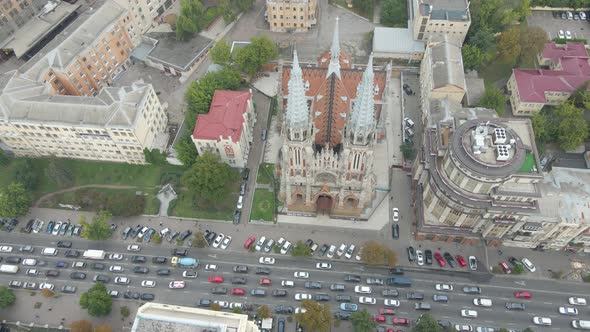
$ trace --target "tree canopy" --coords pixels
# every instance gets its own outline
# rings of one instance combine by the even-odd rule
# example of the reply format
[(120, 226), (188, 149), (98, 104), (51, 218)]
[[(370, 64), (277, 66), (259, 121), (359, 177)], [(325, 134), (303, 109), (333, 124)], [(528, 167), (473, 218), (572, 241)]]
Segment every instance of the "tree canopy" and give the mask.
[(394, 251), (385, 245), (379, 242), (375, 241), (367, 241), (363, 246), (361, 257), (363, 262), (370, 265), (387, 265), (391, 267), (395, 266), (397, 260), (397, 256)]
[(86, 292), (81, 295), (80, 300), (80, 304), (83, 309), (87, 309), (89, 314), (92, 316), (103, 316), (107, 315), (111, 312), (112, 306), (112, 299), (107, 292), (105, 285), (101, 282), (97, 282)]
[(353, 329), (354, 332), (372, 332), (375, 328), (377, 324), (373, 319), (371, 315), (366, 308), (362, 310), (352, 313), (350, 319), (352, 323)]
[(32, 201), (31, 194), (27, 191), (22, 183), (14, 182), (5, 187), (0, 190), (0, 216), (10, 218), (16, 218), (27, 214), (30, 208)]
[(532, 120), (534, 132), (537, 139), (541, 144), (551, 142), (557, 142), (562, 149), (567, 150), (571, 150), (581, 145), (589, 137), (589, 126), (583, 115), (584, 109), (579, 108), (574, 105), (574, 101), (569, 100), (553, 108), (551, 107), (546, 107), (533, 116)]
[(252, 75), (257, 72), (260, 68), (262, 66), (278, 56), (278, 49), (275, 43), (266, 36), (263, 35), (259, 37), (254, 37), (250, 39), (250, 44), (237, 50), (236, 59), (236, 63), (242, 72)]
[(547, 41), (547, 33), (541, 27), (535, 26), (527, 26), (521, 28), (520, 33), (520, 39), (521, 51), (519, 55), (520, 57), (520, 62), (529, 62), (534, 60), (537, 55), (542, 51)]
[(311, 256), (312, 254), (311, 248), (303, 243), (303, 242), (304, 241), (298, 240), (296, 244), (293, 246), (292, 253), (293, 256)]
[(515, 62), (521, 53), (521, 47), (520, 32), (519, 27), (515, 26), (501, 33), (498, 38), (497, 45), (498, 56), (500, 60), (508, 62)]
[(262, 305), (258, 307), (257, 312), (257, 316), (263, 318), (270, 318), (272, 315), (270, 308), (266, 305)]
[(487, 54), (478, 47), (479, 46), (466, 44), (462, 48), (463, 64), (465, 70), (475, 70), (479, 69), (482, 64), (487, 61)]
[(60, 158), (51, 158), (45, 171), (45, 175), (54, 183), (60, 188), (63, 188), (72, 186), (74, 178), (72, 169), (70, 168), (68, 163), (64, 159)]
[(222, 65), (229, 65), (232, 59), (231, 54), (231, 44), (226, 39), (222, 39), (216, 43), (214, 47), (210, 50), (210, 54), (211, 58), (214, 63)]
[(14, 160), (13, 170), (14, 168), (14, 173), (13, 177), (15, 182), (22, 183), (25, 189), (29, 191), (33, 190), (37, 186), (38, 178), (38, 173), (34, 168), (29, 158), (18, 158)]
[(491, 86), (486, 88), (483, 96), (480, 101), (480, 106), (487, 108), (496, 110), (497, 114), (501, 116), (504, 114), (505, 110), (506, 98), (502, 90), (495, 87)]
[(328, 305), (318, 303), (318, 302), (310, 300), (303, 300), (301, 304), (302, 309), (303, 308), (307, 310), (303, 313), (299, 313), (295, 315), (296, 322), (299, 322), (306, 331), (322, 332), (326, 332), (330, 331), (330, 328), (333, 321), (333, 317), (331, 313)]
[(14, 303), (16, 299), (16, 296), (14, 295), (13, 290), (5, 286), (0, 286), (0, 309), (3, 309), (8, 307)]
[(203, 6), (199, 0), (180, 0), (180, 14), (177, 19), (176, 24), (176, 37), (178, 40), (185, 41), (191, 38), (195, 32), (199, 32), (201, 28), (199, 23), (203, 14)]
[(407, 1), (401, 0), (381, 0), (381, 19), (380, 23), (386, 26), (395, 27), (407, 27)]
[(412, 328), (412, 332), (440, 332), (443, 330), (442, 329), (435, 318), (432, 315), (428, 314), (422, 314), (418, 320), (416, 325)]
[(111, 237), (113, 231), (110, 229), (110, 225), (106, 221), (112, 216), (109, 212), (105, 211), (99, 211), (98, 215), (94, 216), (90, 222), (87, 222), (85, 215), (80, 215), (80, 219), (79, 221), (82, 228), (81, 237), (91, 240), (96, 240), (100, 241), (105, 240)]
[(90, 321), (86, 320), (79, 320), (77, 321), (73, 321), (70, 325), (70, 332), (93, 332), (92, 328), (92, 324)]
[(229, 184), (237, 180), (238, 176), (237, 172), (232, 169), (229, 165), (220, 161), (219, 157), (208, 152), (196, 158), (195, 162), (183, 175), (181, 182), (190, 191), (196, 194), (208, 202), (224, 199), (230, 191)]
[(404, 158), (410, 160), (414, 159), (416, 155), (416, 151), (412, 143), (408, 142), (404, 142), (400, 147), (400, 149)]
[(187, 131), (178, 141), (174, 146), (177, 153), (177, 159), (184, 165), (188, 167), (192, 165), (196, 160), (198, 153), (195, 145), (191, 138), (191, 133)]

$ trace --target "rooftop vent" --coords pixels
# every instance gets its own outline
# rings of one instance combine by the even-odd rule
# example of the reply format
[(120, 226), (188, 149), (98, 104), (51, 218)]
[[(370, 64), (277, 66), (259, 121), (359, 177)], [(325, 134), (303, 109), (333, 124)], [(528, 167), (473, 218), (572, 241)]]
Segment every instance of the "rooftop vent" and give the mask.
[(510, 145), (497, 145), (496, 147), (497, 157), (497, 161), (505, 161), (509, 159), (509, 155)]
[(494, 131), (494, 144), (496, 145), (501, 144), (505, 144), (507, 140), (506, 131), (504, 128), (495, 128)]
[(473, 144), (472, 149), (473, 147), (473, 151), (475, 154), (479, 154), (482, 152), (486, 150), (485, 139), (488, 133), (488, 128), (485, 126), (481, 125), (476, 127), (476, 129), (472, 132)]

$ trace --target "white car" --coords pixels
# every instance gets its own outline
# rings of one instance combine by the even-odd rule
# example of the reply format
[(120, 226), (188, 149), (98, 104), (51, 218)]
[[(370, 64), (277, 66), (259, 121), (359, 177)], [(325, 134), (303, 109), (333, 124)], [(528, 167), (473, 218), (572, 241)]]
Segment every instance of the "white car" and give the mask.
[(282, 247), (280, 251), (280, 253), (284, 255), (285, 254), (289, 251), (291, 247), (291, 243), (288, 241), (286, 241)]
[(399, 212), (398, 208), (393, 208), (393, 220), (394, 222), (398, 222), (399, 220)]
[(218, 304), (220, 307), (220, 308), (224, 309), (229, 308), (229, 302), (227, 301), (216, 301), (218, 300), (214, 301), (214, 303)]
[(214, 264), (206, 264), (205, 266), (205, 270), (208, 271), (216, 271), (218, 270), (218, 266)]
[(238, 308), (242, 309), (243, 308), (243, 304), (238, 302), (232, 302), (231, 304), (230, 302), (229, 308), (231, 309)]
[(291, 287), (291, 288), (295, 286), (295, 285), (294, 281), (288, 280), (282, 280), (281, 282), (281, 286), (284, 287)]
[(186, 281), (173, 281), (169, 283), (169, 288), (172, 289), (181, 289), (185, 288), (186, 283), (184, 282)]
[(119, 265), (112, 265), (114, 266), (110, 266), (109, 269), (110, 272), (119, 273), (123, 271), (123, 267)]
[(338, 257), (341, 257), (344, 253), (347, 247), (346, 244), (341, 244), (336, 253), (337, 258)]
[(477, 311), (468, 309), (465, 309), (461, 310), (461, 315), (462, 317), (473, 318), (477, 318), (478, 316), (478, 315)]
[(255, 246), (255, 250), (258, 251), (262, 250), (263, 247), (266, 241), (266, 237), (264, 236), (262, 236), (258, 241)]
[(218, 248), (223, 240), (225, 236), (221, 233), (219, 233), (219, 234), (213, 242), (212, 245), (214, 248)]
[(587, 17), (585, 12), (580, 11), (578, 14), (579, 14), (581, 20), (586, 20)]
[(312, 298), (313, 297), (309, 294), (305, 293), (297, 293), (294, 295), (294, 299), (297, 301), (307, 300), (311, 300)]
[(358, 252), (356, 256), (355, 255), (355, 260), (360, 261), (362, 260), (362, 250), (363, 248), (361, 247)]
[(37, 264), (37, 260), (35, 259), (27, 258), (22, 261), (22, 265), (27, 266), (36, 266)]
[(198, 274), (196, 271), (188, 270), (184, 270), (182, 274), (183, 278), (190, 278), (192, 279), (197, 278)]
[(308, 311), (305, 308), (297, 307), (294, 312), (295, 314), (304, 313)]
[(441, 291), (448, 292), (453, 291), (453, 286), (449, 284), (443, 284), (437, 283), (435, 286), (435, 288), (437, 291)]
[(570, 31), (568, 29), (566, 32), (565, 30), (565, 35), (566, 39), (572, 39), (572, 35)]
[(572, 316), (578, 315), (578, 310), (577, 308), (569, 307), (565, 307), (561, 306), (560, 308), (559, 306), (559, 313), (563, 315), (574, 315)]
[(46, 289), (53, 291), (54, 289), (54, 285), (50, 283), (42, 283), (39, 285), (39, 289), (41, 290)]
[(385, 299), (384, 302), (384, 306), (389, 307), (398, 307), (400, 306), (400, 302), (399, 300), (391, 299)]
[(304, 271), (298, 271), (294, 272), (294, 277), (300, 279), (308, 279), (309, 277), (309, 273)]
[(462, 325), (456, 324), (455, 326), (455, 330), (459, 332), (469, 332), (473, 331), (473, 327), (469, 325)]
[(416, 260), (417, 264), (421, 266), (424, 265), (424, 256), (421, 250), (416, 250)]
[(275, 263), (275, 258), (271, 257), (261, 257), (259, 258), (259, 262), (260, 264), (269, 265), (274, 265)]
[(11, 253), (13, 251), (13, 247), (11, 246), (1, 246), (0, 248), (0, 252), (5, 253)]
[(232, 241), (232, 237), (230, 236), (226, 236), (221, 245), (221, 249), (226, 250), (231, 242)]
[(363, 296), (359, 297), (359, 303), (364, 304), (376, 304), (376, 299), (371, 297), (366, 297)]
[(145, 226), (138, 232), (137, 237), (141, 239), (146, 233), (149, 229), (149, 227)]
[(558, 33), (558, 38), (563, 39), (565, 38), (565, 34), (563, 30), (559, 30)]
[(35, 276), (39, 274), (39, 270), (38, 270), (35, 268), (30, 268), (26, 270), (26, 275), (30, 275)]
[(367, 286), (364, 286), (359, 285), (355, 286), (355, 292), (361, 294), (371, 294), (372, 292), (372, 291), (371, 287)]
[(152, 280), (144, 280), (141, 282), (141, 286), (143, 287), (150, 288), (154, 288), (156, 286), (156, 282)]
[(109, 254), (108, 259), (111, 260), (121, 260), (123, 259), (123, 255), (121, 254), (115, 253), (111, 253), (113, 254)]
[(331, 245), (327, 253), (327, 257), (329, 258), (333, 258), (337, 248), (336, 247), (335, 245)]
[(122, 276), (114, 278), (114, 283), (117, 284), (125, 284), (125, 285), (130, 283), (130, 279), (127, 277), (120, 277)]
[(532, 262), (527, 258), (522, 258), (521, 262), (522, 262), (525, 267), (531, 272), (535, 272), (536, 270), (536, 268)]
[(139, 252), (141, 250), (140, 246), (136, 244), (132, 244), (127, 247), (127, 250), (133, 252)]
[(286, 240), (282, 237), (277, 241), (278, 246), (282, 246)]
[(534, 318), (533, 316), (533, 323), (537, 325), (547, 326), (551, 326), (552, 324), (552, 320), (550, 319), (552, 318), (535, 316)]
[(329, 263), (322, 262), (318, 262), (317, 264), (316, 262), (316, 268), (319, 269), (324, 270), (328, 270), (332, 269), (332, 265)]
[(351, 259), (352, 256), (354, 252), (356, 247), (355, 246), (354, 244), (351, 244), (348, 248), (345, 254), (345, 256), (347, 259)]
[(569, 304), (572, 305), (576, 305), (585, 306), (587, 303), (586, 299), (581, 297), (570, 297), (568, 300)]
[(477, 306), (487, 307), (491, 307), (492, 305), (492, 301), (491, 299), (481, 298), (477, 298), (473, 299), (473, 304)]

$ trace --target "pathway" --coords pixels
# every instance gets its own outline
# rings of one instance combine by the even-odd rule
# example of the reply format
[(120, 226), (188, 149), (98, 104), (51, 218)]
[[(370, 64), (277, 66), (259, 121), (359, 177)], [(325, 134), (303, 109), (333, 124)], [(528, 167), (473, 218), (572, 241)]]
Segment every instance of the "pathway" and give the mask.
[(91, 184), (87, 185), (83, 185), (66, 188), (46, 194), (42, 196), (34, 203), (33, 207), (40, 207), (40, 204), (45, 200), (57, 194), (74, 191), (81, 189), (90, 188), (118, 189), (141, 189), (146, 187), (129, 186), (115, 185), (108, 185)]

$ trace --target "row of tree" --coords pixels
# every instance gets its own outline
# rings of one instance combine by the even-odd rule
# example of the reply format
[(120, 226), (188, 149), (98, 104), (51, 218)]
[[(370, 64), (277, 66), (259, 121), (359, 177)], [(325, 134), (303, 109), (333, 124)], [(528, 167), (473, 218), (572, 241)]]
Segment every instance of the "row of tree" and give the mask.
[(263, 36), (251, 38), (249, 44), (243, 47), (237, 48), (235, 51), (235, 57), (231, 52), (231, 43), (224, 39), (221, 40), (211, 49), (210, 54), (211, 58), (214, 63), (226, 66), (230, 66), (235, 64), (236, 68), (249, 75), (253, 75), (265, 64), (278, 56), (278, 50), (275, 42), (274, 42), (264, 35)]

